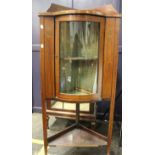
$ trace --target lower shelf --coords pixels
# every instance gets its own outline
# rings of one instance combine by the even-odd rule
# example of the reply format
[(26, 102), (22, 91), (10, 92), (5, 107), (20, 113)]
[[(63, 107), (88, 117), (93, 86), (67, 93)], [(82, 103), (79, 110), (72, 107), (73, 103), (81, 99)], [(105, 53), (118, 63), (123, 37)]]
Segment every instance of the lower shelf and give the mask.
[(102, 146), (107, 145), (107, 142), (106, 137), (98, 133), (83, 126), (76, 127), (76, 126), (69, 128), (50, 138), (50, 142), (47, 144), (50, 146), (55, 146), (72, 147), (98, 147)]

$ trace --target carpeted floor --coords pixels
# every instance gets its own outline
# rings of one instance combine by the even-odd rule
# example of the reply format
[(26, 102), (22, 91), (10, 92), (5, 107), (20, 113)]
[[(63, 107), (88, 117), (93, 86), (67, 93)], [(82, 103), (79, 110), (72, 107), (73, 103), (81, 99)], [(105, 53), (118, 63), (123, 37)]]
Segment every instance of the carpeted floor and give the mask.
[[(43, 145), (42, 134), (42, 117), (40, 113), (33, 113), (32, 116), (32, 155), (44, 155)], [(51, 155), (106, 155), (106, 147), (94, 148), (84, 148), (58, 147), (50, 147), (48, 150), (48, 154)], [(66, 119), (59, 119), (54, 117), (50, 117), (49, 124), (50, 130), (48, 130), (48, 135), (52, 135), (63, 129), (67, 126), (73, 123), (73, 121), (70, 121)], [(116, 124), (114, 124), (113, 137), (111, 148), (111, 155), (120, 155), (122, 154), (122, 150), (120, 146), (119, 147), (120, 137), (120, 129), (118, 125)], [(103, 124), (98, 123), (97, 126), (97, 131), (103, 134), (106, 134), (108, 122), (104, 122)], [(87, 123), (83, 122), (88, 128), (90, 125), (90, 123)]]

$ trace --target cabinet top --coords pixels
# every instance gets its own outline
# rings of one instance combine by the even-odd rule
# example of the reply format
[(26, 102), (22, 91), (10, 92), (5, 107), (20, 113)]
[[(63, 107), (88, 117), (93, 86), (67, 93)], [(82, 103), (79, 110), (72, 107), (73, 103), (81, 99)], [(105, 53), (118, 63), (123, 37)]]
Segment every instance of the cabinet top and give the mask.
[(113, 17), (120, 18), (121, 16), (112, 5), (105, 5), (92, 9), (83, 9), (81, 10), (67, 7), (55, 4), (51, 4), (50, 8), (45, 12), (39, 13), (39, 16), (57, 16), (61, 15), (74, 14), (81, 14), (94, 15), (106, 17)]

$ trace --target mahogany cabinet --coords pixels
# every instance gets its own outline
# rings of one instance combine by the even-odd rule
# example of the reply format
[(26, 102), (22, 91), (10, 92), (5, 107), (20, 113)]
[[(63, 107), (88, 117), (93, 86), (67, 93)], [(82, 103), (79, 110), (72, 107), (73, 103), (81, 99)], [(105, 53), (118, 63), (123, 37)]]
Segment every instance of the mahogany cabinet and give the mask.
[[(114, 113), (115, 97), (117, 73), (118, 55), (118, 43), (120, 16), (114, 8), (110, 5), (88, 10), (78, 10), (57, 5), (52, 4), (46, 12), (39, 14), (40, 20), (40, 40), (41, 48), (40, 52), (41, 66), (41, 84), (43, 124), (45, 154), (47, 154), (47, 145), (51, 144), (61, 146), (64, 139), (66, 141), (66, 145), (80, 147), (80, 146), (91, 147), (103, 145), (107, 145), (107, 155), (110, 155), (110, 147), (112, 136), (113, 117)], [(103, 100), (110, 100), (110, 111), (109, 122), (108, 135), (104, 136), (79, 124), (80, 113), (79, 108), (80, 104), (85, 103), (94, 103)], [(51, 101), (58, 101), (76, 103), (76, 124), (51, 137), (47, 137), (47, 118), (51, 111), (50, 107)], [(81, 140), (76, 141), (74, 137), (78, 135), (78, 132), (86, 136), (85, 143), (81, 145)], [(70, 135), (73, 137), (71, 141), (67, 136)], [(92, 138), (92, 141), (87, 140)]]

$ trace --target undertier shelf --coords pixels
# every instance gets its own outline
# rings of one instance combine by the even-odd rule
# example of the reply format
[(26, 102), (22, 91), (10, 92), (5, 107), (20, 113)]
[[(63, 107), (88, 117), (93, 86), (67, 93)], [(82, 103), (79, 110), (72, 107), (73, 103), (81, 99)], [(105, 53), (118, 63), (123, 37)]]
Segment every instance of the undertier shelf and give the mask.
[(107, 145), (107, 142), (106, 137), (98, 133), (83, 126), (79, 126), (79, 127), (74, 126), (74, 127), (69, 128), (59, 133), (58, 134), (51, 137), (50, 138), (48, 144), (50, 146), (55, 146), (72, 147), (98, 147)]

